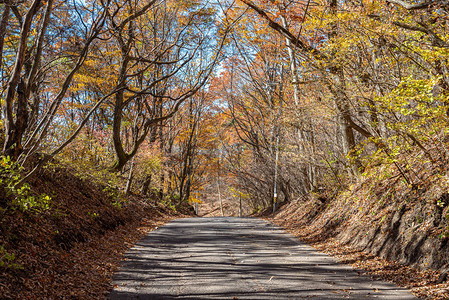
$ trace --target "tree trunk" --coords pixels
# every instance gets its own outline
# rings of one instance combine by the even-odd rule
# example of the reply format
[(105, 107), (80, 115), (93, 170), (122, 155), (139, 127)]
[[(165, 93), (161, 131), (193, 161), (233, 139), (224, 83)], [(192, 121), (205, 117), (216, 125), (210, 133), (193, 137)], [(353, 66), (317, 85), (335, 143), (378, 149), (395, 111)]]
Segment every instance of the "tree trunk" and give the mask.
[[(122, 143), (121, 136), (121, 131), (123, 110), (124, 92), (122, 88), (115, 94), (115, 101), (113, 121), (112, 136), (114, 148), (116, 155), (116, 161), (113, 166), (114, 171), (119, 171), (123, 168), (127, 161), (127, 156), (124, 150)], [(122, 56), (122, 62), (120, 70), (119, 81), (118, 89), (125, 86), (125, 74), (127, 67), (128, 59)]]
[[(296, 52), (294, 47), (292, 44), (290, 39), (286, 37), (285, 40), (287, 47), (289, 56), (291, 75), (292, 73), (292, 81), (294, 93), (294, 102), (297, 107), (300, 103), (300, 96), (298, 71), (296, 59)], [(308, 166), (304, 166), (302, 169), (304, 176), (307, 176), (309, 184), (306, 186), (304, 183), (304, 188), (307, 190), (312, 190), (313, 182), (315, 182), (314, 176), (315, 172), (315, 167), (313, 164)], [(304, 144), (306, 142), (305, 135), (301, 128), (297, 128), (297, 135), (299, 142), (299, 150), (304, 153), (305, 149)], [(281, 16), (282, 25), (289, 31), (289, 26), (285, 17), (282, 13)], [(298, 113), (300, 111), (297, 109)]]
[(149, 188), (152, 180), (152, 176), (151, 174), (146, 176), (144, 182), (143, 182), (141, 191), (144, 196), (146, 196), (148, 193)]
[(221, 216), (224, 216), (223, 202), (222, 200), (220, 188), (220, 178), (218, 174), (217, 179), (217, 189), (218, 195), (220, 206)]
[[(25, 82), (20, 78), (25, 60), (27, 49), (27, 43), (33, 19), (36, 13), (38, 12), (41, 1), (39, 0), (35, 0), (31, 5), (25, 16), (23, 24), (21, 29), (18, 48), (17, 50), (15, 63), (9, 81), (8, 80), (5, 96), (5, 109), (4, 113), (5, 117), (5, 140), (3, 148), (3, 152), (6, 156), (10, 156), (12, 160), (16, 160), (22, 149), (22, 135), (27, 122), (27, 99), (25, 99)], [(14, 120), (14, 104), (16, 96), (16, 89), (19, 94), (17, 100), (16, 123)]]
[(221, 216), (224, 216), (223, 202), (222, 200), (220, 188), (220, 156), (218, 159), (217, 182), (216, 180), (217, 187), (217, 191), (220, 205)]
[[(294, 90), (294, 102), (296, 106), (299, 104), (299, 85), (298, 87), (299, 82), (297, 66), (294, 47), (293, 47), (289, 38), (285, 38), (285, 40), (287, 47), (289, 56), (291, 73), (292, 73), (292, 82)], [(281, 20), (284, 27), (288, 30), (289, 28), (287, 21), (284, 15), (281, 15)]]
[(2, 65), (2, 59), (4, 44), (4, 38), (5, 40), (7, 26), (9, 21), (11, 4), (6, 3), (5, 5), (4, 3), (4, 10), (1, 18), (0, 25), (0, 69)]
[(125, 190), (125, 194), (128, 195), (130, 192), (132, 184), (133, 178), (134, 161), (134, 157), (131, 162), (131, 164), (128, 176)]

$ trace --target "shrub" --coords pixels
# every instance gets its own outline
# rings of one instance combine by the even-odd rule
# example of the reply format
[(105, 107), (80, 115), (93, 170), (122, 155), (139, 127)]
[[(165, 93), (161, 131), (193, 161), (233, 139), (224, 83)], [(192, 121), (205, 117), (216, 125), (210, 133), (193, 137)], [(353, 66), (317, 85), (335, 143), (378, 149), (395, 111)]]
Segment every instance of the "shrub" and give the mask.
[(20, 173), (22, 169), (22, 167), (15, 163), (8, 157), (0, 156), (0, 187), (1, 205), (11, 210), (29, 211), (38, 213), (49, 209), (51, 204), (51, 198), (47, 195), (43, 194), (37, 195), (33, 194), (29, 185), (25, 183), (26, 184), (18, 185), (22, 178)]

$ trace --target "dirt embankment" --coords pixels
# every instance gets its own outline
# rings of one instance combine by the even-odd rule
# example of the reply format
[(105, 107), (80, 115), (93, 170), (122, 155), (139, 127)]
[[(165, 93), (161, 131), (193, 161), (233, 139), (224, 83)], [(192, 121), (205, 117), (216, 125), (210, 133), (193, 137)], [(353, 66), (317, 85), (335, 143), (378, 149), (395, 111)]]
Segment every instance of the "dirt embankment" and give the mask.
[(111, 282), (112, 275), (120, 263), (122, 254), (135, 242), (147, 233), (169, 220), (182, 215), (161, 205), (157, 205), (152, 201), (134, 195), (126, 198), (118, 197), (86, 180), (82, 180), (64, 168), (56, 167), (51, 170), (43, 170), (29, 181), (33, 191), (51, 196), (51, 209), (38, 213), (11, 211), (2, 211), (0, 226), (0, 240), (2, 261), (6, 261), (4, 254), (15, 256), (7, 263), (14, 266), (0, 268), (0, 299), (51, 299), (62, 298), (95, 299), (106, 298)]
[[(286, 228), (305, 241), (323, 250), (336, 254), (343, 255), (345, 262), (356, 263), (356, 267), (369, 270), (375, 269), (379, 276), (413, 289), (416, 295), (430, 299), (449, 299), (449, 287), (447, 274), (449, 267), (449, 197), (446, 192), (448, 179), (440, 176), (439, 181), (420, 188), (412, 187), (402, 182), (398, 176), (383, 180), (367, 179), (336, 197), (315, 195), (284, 205), (273, 218), (274, 222)], [(371, 260), (372, 266), (362, 264), (360, 260)], [(385, 259), (381, 263), (378, 257)]]

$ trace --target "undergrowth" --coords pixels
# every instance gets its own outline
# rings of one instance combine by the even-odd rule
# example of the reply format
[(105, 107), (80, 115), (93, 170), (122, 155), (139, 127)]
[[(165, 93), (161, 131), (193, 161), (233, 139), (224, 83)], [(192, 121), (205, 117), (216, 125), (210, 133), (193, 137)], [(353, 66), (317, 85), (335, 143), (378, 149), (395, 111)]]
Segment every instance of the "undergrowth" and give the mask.
[(52, 203), (51, 197), (45, 194), (37, 194), (33, 193), (28, 183), (20, 184), (22, 177), (21, 173), (23, 168), (15, 163), (8, 157), (0, 156), (0, 187), (2, 210), (3, 214), (9, 211), (13, 211), (18, 210), (22, 212), (40, 213), (46, 210), (49, 210)]

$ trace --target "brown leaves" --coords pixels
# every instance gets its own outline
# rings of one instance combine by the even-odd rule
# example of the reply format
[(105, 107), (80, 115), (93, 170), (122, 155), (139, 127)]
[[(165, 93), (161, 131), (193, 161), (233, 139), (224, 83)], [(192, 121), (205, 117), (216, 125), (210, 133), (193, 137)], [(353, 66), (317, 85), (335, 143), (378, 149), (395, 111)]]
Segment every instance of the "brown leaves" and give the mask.
[(173, 211), (159, 205), (149, 205), (146, 200), (135, 196), (128, 197), (128, 202), (119, 210), (113, 207), (110, 200), (99, 188), (72, 175), (64, 169), (58, 169), (57, 172), (45, 171), (34, 184), (37, 191), (51, 193), (55, 204), (52, 209), (39, 216), (16, 213), (3, 218), (0, 236), (0, 244), (5, 246), (6, 251), (15, 254), (17, 263), (23, 266), (24, 270), (0, 269), (0, 294), (2, 299), (57, 299), (61, 298), (94, 299), (106, 298), (110, 289), (112, 276), (119, 264), (124, 252), (147, 233), (175, 217)]
[[(126, 224), (119, 227), (115, 230), (106, 232), (103, 236), (96, 236), (92, 241), (85, 243), (78, 243), (69, 251), (52, 249), (51, 254), (44, 258), (40, 258), (35, 251), (23, 254), (20, 261), (25, 265), (33, 267), (27, 270), (28, 274), (19, 274), (11, 273), (1, 276), (0, 293), (7, 298), (16, 299), (22, 299), (26, 298), (33, 299), (58, 298), (83, 298), (100, 299), (105, 298), (112, 286), (111, 285), (112, 275), (117, 269), (123, 254), (135, 242), (156, 228), (152, 223), (162, 224), (174, 217), (165, 215), (149, 222), (153, 212), (147, 209), (144, 213), (148, 216), (146, 220), (147, 226), (141, 223), (138, 216)], [(38, 246), (40, 251), (55, 247), (48, 242)], [(26, 252), (26, 247), (19, 250)], [(22, 243), (27, 247), (28, 243)]]
[(352, 265), (359, 274), (368, 274), (377, 279), (392, 282), (402, 287), (409, 288), (413, 294), (423, 299), (449, 299), (449, 282), (437, 284), (440, 272), (429, 270), (418, 270), (414, 268), (400, 264), (399, 262), (383, 259), (350, 246), (342, 244), (340, 241), (333, 237), (338, 234), (329, 234), (330, 228), (323, 222), (336, 217), (330, 213), (321, 211), (321, 215), (315, 217), (312, 222), (306, 217), (315, 209), (309, 202), (299, 207), (299, 204), (292, 203), (283, 208), (275, 217), (269, 220), (283, 227), (292, 234), (319, 250), (335, 257), (342, 263)]

